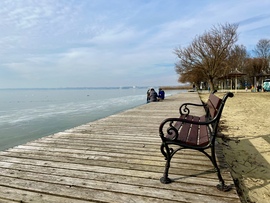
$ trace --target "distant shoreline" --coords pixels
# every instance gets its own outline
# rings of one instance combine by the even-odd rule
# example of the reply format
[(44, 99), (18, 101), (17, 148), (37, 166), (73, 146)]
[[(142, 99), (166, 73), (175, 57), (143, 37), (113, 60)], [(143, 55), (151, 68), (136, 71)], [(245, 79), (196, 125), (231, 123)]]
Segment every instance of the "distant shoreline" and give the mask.
[(192, 89), (192, 86), (188, 85), (184, 85), (186, 86), (160, 86), (160, 88), (162, 88), (164, 90), (188, 90)]
[[(99, 90), (116, 89), (147, 89), (150, 87), (146, 86), (120, 86), (116, 87), (116, 86), (114, 87), (64, 87), (46, 88), (0, 88), (0, 90), (85, 90), (89, 89), (94, 90)], [(192, 89), (192, 87), (187, 85), (188, 86), (154, 86), (155, 88), (159, 88), (159, 87), (163, 89), (164, 90), (187, 90)]]
[(93, 90), (97, 89), (95, 90), (110, 89), (146, 89), (149, 87), (132, 86), (125, 86), (121, 87), (62, 87), (56, 88), (58, 87), (54, 88), (0, 88), (0, 90), (85, 90), (89, 89)]

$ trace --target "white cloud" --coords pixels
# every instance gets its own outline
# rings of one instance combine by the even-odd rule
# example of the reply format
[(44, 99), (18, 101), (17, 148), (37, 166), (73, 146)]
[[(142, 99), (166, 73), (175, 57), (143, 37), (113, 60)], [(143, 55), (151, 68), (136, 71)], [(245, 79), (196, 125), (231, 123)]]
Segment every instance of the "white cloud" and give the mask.
[(245, 45), (250, 49), (255, 46), (259, 39), (267, 37), (270, 29), (269, 13), (270, 1), (220, 1), (201, 1), (193, 0), (186, 2), (175, 0), (126, 1), (88, 0), (27, 0), (23, 1), (17, 0), (12, 1), (2, 0), (0, 4), (0, 83), (0, 87), (17, 86), (38, 86), (42, 87), (67, 86), (103, 86), (146, 85), (150, 86), (172, 84), (177, 85), (177, 76), (174, 70), (174, 64), (177, 58), (173, 53), (173, 49), (180, 45), (187, 46), (195, 36), (203, 33), (219, 23), (239, 23), (239, 43)]

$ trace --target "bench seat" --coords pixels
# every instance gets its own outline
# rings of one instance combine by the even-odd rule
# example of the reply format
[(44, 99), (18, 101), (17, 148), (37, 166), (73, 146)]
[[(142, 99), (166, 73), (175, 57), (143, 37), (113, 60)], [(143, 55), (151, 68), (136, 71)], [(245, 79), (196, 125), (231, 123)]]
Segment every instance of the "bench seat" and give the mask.
[[(177, 121), (173, 127), (177, 130), (177, 134), (173, 133), (168, 134), (167, 133), (165, 137), (168, 143), (170, 140), (174, 142), (180, 142), (178, 143), (183, 145), (200, 146), (205, 146), (209, 145), (210, 139), (210, 134), (211, 132), (206, 125), (200, 125), (188, 123), (187, 122)], [(206, 117), (205, 115), (200, 117), (196, 116), (188, 115), (182, 115), (180, 118), (185, 120), (199, 122), (204, 122), (206, 121)]]

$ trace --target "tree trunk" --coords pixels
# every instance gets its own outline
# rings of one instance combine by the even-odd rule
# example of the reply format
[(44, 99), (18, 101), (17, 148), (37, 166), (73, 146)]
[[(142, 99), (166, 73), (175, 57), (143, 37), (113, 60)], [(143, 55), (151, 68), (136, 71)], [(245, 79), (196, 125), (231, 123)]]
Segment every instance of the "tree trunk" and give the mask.
[(213, 79), (211, 77), (209, 80), (210, 92), (213, 92), (215, 88), (214, 87)]

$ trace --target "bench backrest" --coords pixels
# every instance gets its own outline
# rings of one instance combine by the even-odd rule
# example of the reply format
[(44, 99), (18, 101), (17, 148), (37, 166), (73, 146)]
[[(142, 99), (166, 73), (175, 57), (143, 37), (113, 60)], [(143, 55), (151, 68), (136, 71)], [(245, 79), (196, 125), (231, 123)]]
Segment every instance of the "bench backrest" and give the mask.
[(211, 115), (208, 115), (212, 118), (214, 118), (216, 115), (219, 109), (222, 102), (222, 99), (221, 99), (215, 95), (211, 93), (206, 104), (207, 104), (208, 113)]

